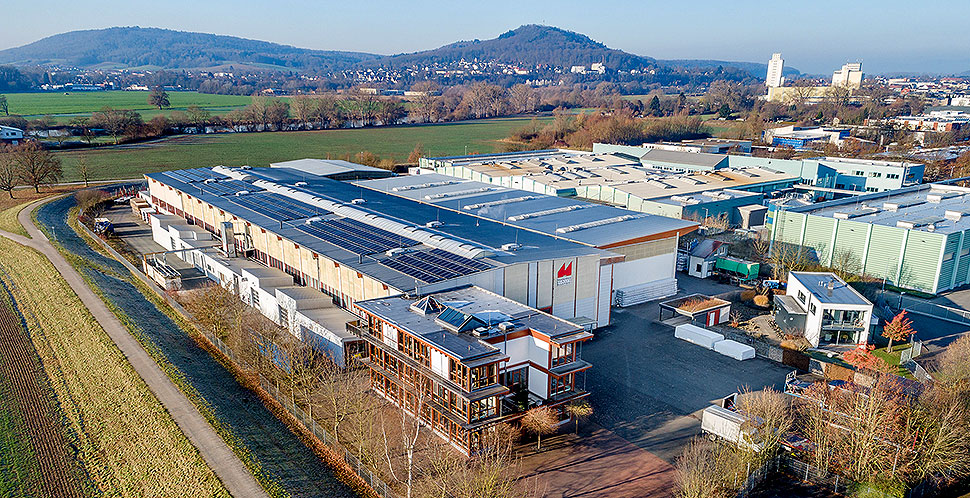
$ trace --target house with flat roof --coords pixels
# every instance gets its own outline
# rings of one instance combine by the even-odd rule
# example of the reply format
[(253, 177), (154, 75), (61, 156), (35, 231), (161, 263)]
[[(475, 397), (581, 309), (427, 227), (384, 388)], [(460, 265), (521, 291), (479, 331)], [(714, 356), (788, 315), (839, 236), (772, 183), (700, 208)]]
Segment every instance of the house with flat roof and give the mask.
[(852, 273), (885, 280), (888, 284), (929, 293), (937, 293), (970, 283), (970, 188), (944, 184), (924, 184), (886, 192), (865, 194), (849, 198), (799, 206), (783, 206), (773, 212), (770, 232), (772, 245), (787, 244), (805, 248), (824, 266), (838, 265)]
[(869, 342), (873, 316), (873, 304), (836, 275), (829, 272), (789, 272), (786, 295), (774, 295), (775, 313), (775, 321), (784, 332), (796, 335), (802, 335), (814, 347), (829, 345), (862, 344)]
[(362, 319), (347, 327), (368, 343), (362, 362), (370, 371), (372, 389), (413, 416), (417, 417), (437, 435), (466, 454), (472, 455), (481, 448), (483, 432), (498, 424), (519, 418), (531, 407), (549, 406), (557, 410), (561, 424), (571, 420), (563, 408), (565, 404), (587, 396), (584, 375), (591, 365), (580, 357), (581, 344), (593, 335), (579, 326), (473, 285), (420, 296), (400, 295), (361, 301), (354, 304)]

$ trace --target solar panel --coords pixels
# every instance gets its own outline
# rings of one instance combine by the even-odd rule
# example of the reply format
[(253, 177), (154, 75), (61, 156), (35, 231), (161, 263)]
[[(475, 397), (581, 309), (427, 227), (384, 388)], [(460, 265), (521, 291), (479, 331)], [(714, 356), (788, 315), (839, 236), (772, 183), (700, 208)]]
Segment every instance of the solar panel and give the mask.
[(489, 264), (452, 254), (446, 251), (438, 249), (433, 249), (429, 251), (419, 251), (402, 254), (380, 261), (383, 265), (428, 283), (451, 279), (485, 270), (491, 268)]
[(329, 211), (301, 202), (297, 201), (276, 193), (269, 192), (229, 197), (229, 201), (280, 222), (301, 219), (328, 214)]
[(190, 169), (171, 171), (166, 172), (166, 174), (181, 181), (188, 183), (199, 182), (209, 179), (219, 179), (228, 178), (227, 176), (213, 171), (207, 168), (193, 168), (195, 169)]
[(358, 254), (371, 254), (383, 252), (396, 248), (417, 245), (416, 241), (355, 220), (345, 218), (321, 220), (294, 227), (324, 241)]
[(205, 192), (220, 196), (234, 195), (240, 192), (251, 192), (262, 191), (263, 189), (252, 184), (238, 180), (225, 180), (209, 183), (204, 183), (198, 186)]

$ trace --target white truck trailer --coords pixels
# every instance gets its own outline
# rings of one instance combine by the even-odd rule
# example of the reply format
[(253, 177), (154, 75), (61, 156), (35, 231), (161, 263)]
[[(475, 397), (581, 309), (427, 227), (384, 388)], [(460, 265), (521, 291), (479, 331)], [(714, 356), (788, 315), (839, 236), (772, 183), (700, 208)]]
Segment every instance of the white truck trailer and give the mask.
[(713, 440), (723, 440), (744, 447), (749, 447), (759, 452), (763, 445), (758, 441), (757, 424), (748, 422), (749, 418), (740, 413), (717, 405), (711, 405), (703, 411), (701, 426), (702, 433), (706, 434)]

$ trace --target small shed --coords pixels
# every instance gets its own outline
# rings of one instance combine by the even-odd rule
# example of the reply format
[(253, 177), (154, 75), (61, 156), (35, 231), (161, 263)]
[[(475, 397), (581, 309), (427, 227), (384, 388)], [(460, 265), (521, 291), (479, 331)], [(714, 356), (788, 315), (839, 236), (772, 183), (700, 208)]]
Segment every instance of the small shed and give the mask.
[(730, 316), (730, 302), (725, 300), (700, 294), (691, 295), (665, 301), (660, 303), (660, 321), (664, 322), (681, 317), (687, 318), (691, 323), (699, 323), (705, 326), (717, 325), (728, 321)]
[(688, 258), (687, 271), (690, 276), (701, 278), (707, 278), (714, 272), (715, 264), (718, 258), (727, 254), (728, 245), (720, 241), (709, 239), (704, 239), (697, 243), (695, 247), (690, 251)]

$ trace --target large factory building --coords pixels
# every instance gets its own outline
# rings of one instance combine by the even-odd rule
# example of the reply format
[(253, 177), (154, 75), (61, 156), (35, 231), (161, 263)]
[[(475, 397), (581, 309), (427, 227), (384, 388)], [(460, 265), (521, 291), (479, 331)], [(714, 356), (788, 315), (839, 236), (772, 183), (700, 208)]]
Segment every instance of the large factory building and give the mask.
[[(610, 307), (617, 291), (650, 299), (676, 293), (674, 274), (678, 237), (696, 228), (695, 223), (551, 196), (529, 195), (521, 191), (432, 175), (365, 180), (374, 176), (354, 173), (351, 162), (334, 167), (324, 160), (304, 160), (260, 168), (204, 168), (147, 174), (150, 202), (159, 213), (152, 229), (156, 242), (173, 251), (193, 244), (178, 237), (199, 238), (198, 230), (182, 231), (169, 227), (179, 224), (200, 228), (217, 240), (195, 245), (224, 245), (226, 256), (276, 269), (292, 278), (294, 283), (329, 295), (337, 306), (354, 311), (356, 302), (399, 294), (424, 295), (471, 284), (592, 329), (610, 323)], [(241, 283), (222, 281), (223, 285), (241, 290)]]

